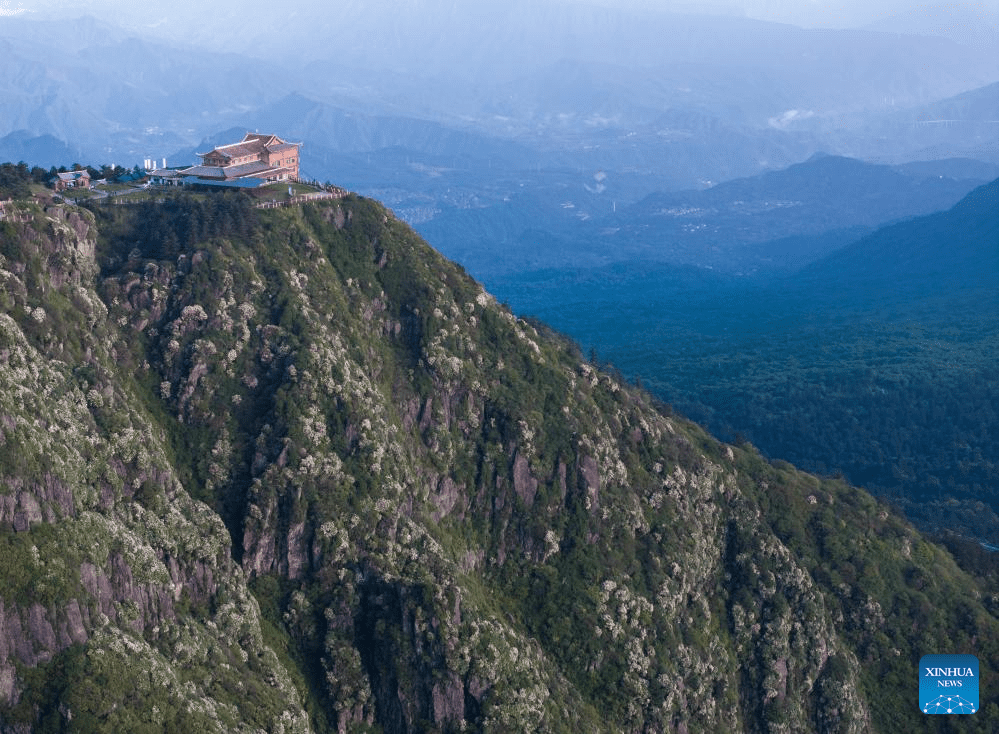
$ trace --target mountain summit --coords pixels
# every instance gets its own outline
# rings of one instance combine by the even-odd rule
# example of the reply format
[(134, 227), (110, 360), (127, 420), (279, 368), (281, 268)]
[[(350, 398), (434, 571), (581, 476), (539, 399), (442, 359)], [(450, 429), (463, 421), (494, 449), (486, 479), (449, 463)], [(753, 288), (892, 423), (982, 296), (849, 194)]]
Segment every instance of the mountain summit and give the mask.
[(986, 698), (973, 722), (986, 730), (999, 726), (994, 690), (999, 657), (995, 598), (935, 546), (861, 490), (765, 461), (749, 446), (728, 446), (582, 358), (574, 344), (538, 324), (518, 319), (376, 202), (359, 198), (260, 212), (242, 195), (191, 195), (151, 204), (84, 209), (35, 200), (7, 204), (0, 225), (0, 543), (0, 728), (4, 731), (544, 731), (803, 731), (842, 732), (935, 730), (937, 720), (915, 709), (916, 663), (926, 653), (976, 653)]

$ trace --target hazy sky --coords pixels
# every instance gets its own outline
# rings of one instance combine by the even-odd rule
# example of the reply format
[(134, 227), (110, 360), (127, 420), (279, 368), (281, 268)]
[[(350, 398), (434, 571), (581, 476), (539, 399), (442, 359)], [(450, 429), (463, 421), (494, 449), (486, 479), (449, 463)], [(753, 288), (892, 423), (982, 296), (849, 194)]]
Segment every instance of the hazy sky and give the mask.
[[(586, 3), (609, 6), (653, 8), (670, 11), (738, 15), (805, 26), (838, 27), (857, 27), (900, 15), (927, 15), (944, 17), (956, 10), (977, 10), (999, 15), (999, 0), (976, 0), (971, 2), (899, 0), (558, 0), (567, 4)], [(22, 15), (35, 11), (45, 12), (60, 11), (66, 15), (90, 12), (101, 17), (120, 9), (131, 15), (149, 4), (162, 9), (162, 3), (143, 3), (132, 0), (0, 0), (0, 15)], [(234, 0), (214, 0), (208, 4), (196, 4), (202, 17), (211, 18), (210, 8), (248, 4)], [(333, 12), (338, 5), (357, 0), (329, 0), (328, 5)], [(190, 12), (191, 3), (176, 3), (180, 12)], [(284, 7), (293, 6), (296, 0), (288, 0)], [(464, 0), (475, 4), (483, 0)]]
[(722, 13), (805, 26), (836, 27), (859, 27), (898, 15), (923, 14), (939, 17), (955, 10), (979, 10), (991, 13), (999, 13), (999, 0), (977, 0), (962, 2), (943, 0), (918, 1), (914, 0), (561, 0), (568, 3), (587, 2), (608, 6), (632, 6), (686, 12)]

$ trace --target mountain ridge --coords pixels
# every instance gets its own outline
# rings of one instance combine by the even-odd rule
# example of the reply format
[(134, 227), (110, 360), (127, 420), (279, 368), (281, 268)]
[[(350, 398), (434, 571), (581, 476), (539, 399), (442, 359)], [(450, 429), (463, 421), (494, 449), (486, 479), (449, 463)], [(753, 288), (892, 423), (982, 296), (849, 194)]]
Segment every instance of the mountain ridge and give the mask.
[[(569, 265), (574, 268), (602, 265), (609, 261), (646, 261), (697, 266), (742, 276), (783, 277), (889, 223), (952, 207), (981, 182), (974, 175), (999, 173), (988, 164), (930, 161), (902, 166), (876, 164), (839, 156), (818, 155), (780, 170), (727, 181), (705, 189), (655, 192), (628, 206), (610, 201), (617, 195), (615, 176), (577, 180), (574, 191), (567, 186), (555, 196), (525, 189), (508, 201), (462, 211), (446, 210), (416, 227), (449, 256), (462, 261), (488, 283), (512, 279), (516, 272)], [(475, 246), (478, 240), (503, 242), (502, 250)]]
[(988, 285), (999, 280), (999, 250), (989, 248), (987, 243), (999, 241), (999, 220), (995, 215), (999, 201), (999, 179), (973, 189), (950, 209), (885, 227), (850, 244), (811, 264), (798, 274), (805, 289), (815, 288), (819, 282), (838, 283), (839, 287), (879, 289), (888, 292), (905, 283), (907, 292), (929, 298), (938, 297), (948, 291), (972, 290), (982, 297), (988, 292)]
[[(17, 558), (46, 568), (41, 589), (30, 591), (16, 563), (5, 568), (0, 591), (9, 619), (33, 620), (30, 655), (0, 634), (8, 681), (0, 721), (14, 732), (61, 727), (71, 713), (81, 729), (314, 730), (628, 731), (648, 726), (673, 731), (839, 731), (938, 730), (943, 723), (912, 708), (909, 676), (922, 653), (937, 646), (980, 655), (985, 692), (999, 671), (999, 624), (985, 587), (863, 491), (764, 461), (750, 446), (725, 446), (637, 390), (583, 361), (573, 343), (512, 315), (381, 206), (364, 198), (260, 212), (242, 197), (192, 196), (134, 207), (20, 202), (2, 227), (3, 327), (0, 415), (6, 459), (0, 468), (8, 517), (0, 533)], [(161, 585), (172, 604), (140, 604), (142, 584)], [(128, 683), (149, 660), (162, 672), (138, 687)], [(72, 487), (76, 513), (61, 510), (60, 485)], [(999, 708), (988, 698), (977, 722), (999, 721)], [(186, 531), (185, 511), (210, 532)], [(76, 632), (48, 637), (46, 625)]]

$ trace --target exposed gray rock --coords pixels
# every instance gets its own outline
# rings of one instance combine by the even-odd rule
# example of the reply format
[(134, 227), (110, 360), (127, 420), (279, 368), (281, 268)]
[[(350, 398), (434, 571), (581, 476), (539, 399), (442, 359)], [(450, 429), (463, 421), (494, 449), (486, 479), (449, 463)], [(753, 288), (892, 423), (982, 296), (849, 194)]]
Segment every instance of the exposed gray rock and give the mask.
[(528, 462), (524, 455), (518, 451), (514, 460), (513, 469), (513, 478), (514, 490), (523, 502), (528, 509), (533, 505), (535, 496), (538, 490), (539, 482), (531, 473)]
[(598, 511), (600, 506), (600, 486), (601, 482), (599, 466), (593, 457), (586, 455), (580, 459), (580, 471), (583, 481), (589, 508), (595, 515)]
[(450, 476), (443, 476), (438, 483), (436, 492), (432, 496), (435, 507), (432, 517), (437, 522), (449, 515), (463, 497), (464, 493), (463, 488), (456, 484)]
[(287, 539), (287, 577), (293, 579), (299, 578), (308, 567), (308, 548), (305, 537), (306, 529), (305, 522), (296, 524), (289, 528)]

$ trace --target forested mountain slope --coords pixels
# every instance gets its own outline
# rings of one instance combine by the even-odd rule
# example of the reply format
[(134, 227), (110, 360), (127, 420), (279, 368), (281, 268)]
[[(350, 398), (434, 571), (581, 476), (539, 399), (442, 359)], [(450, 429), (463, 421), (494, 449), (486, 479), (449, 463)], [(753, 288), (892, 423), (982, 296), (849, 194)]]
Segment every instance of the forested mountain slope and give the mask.
[(948, 731), (948, 717), (926, 717), (915, 708), (916, 666), (923, 653), (976, 653), (982, 661), (983, 710), (967, 719), (969, 730), (994, 731), (999, 725), (995, 686), (999, 660), (999, 597), (861, 490), (764, 461), (750, 446), (728, 447), (582, 359), (573, 343), (514, 317), (377, 203), (358, 198), (262, 213), (241, 199), (215, 196), (88, 210), (36, 200), (6, 206), (0, 244), (0, 564), (0, 731), (678, 731)]
[(939, 308), (928, 316), (934, 320), (955, 322), (963, 317), (974, 319), (982, 312), (994, 313), (999, 301), (999, 209), (999, 179), (974, 189), (948, 210), (887, 226), (841, 249), (810, 265), (784, 285), (800, 300), (806, 292), (828, 303), (836, 302), (850, 309), (877, 304), (891, 319), (909, 318), (926, 303), (949, 297), (964, 306), (964, 310)]

